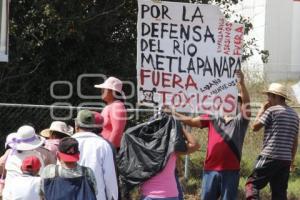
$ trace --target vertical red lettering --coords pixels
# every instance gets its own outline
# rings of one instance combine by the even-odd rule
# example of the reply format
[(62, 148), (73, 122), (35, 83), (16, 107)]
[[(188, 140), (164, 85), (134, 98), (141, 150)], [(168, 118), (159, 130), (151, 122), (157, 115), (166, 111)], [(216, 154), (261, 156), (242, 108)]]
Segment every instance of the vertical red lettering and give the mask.
[(191, 96), (187, 96), (184, 92), (182, 93), (185, 99), (185, 103), (183, 104), (183, 108), (185, 108), (188, 104), (192, 109), (193, 107), (193, 105), (191, 101), (195, 96), (193, 93)]
[(170, 80), (171, 75), (172, 74), (168, 73), (163, 72), (162, 75), (162, 87), (165, 87), (163, 88), (167, 87), (171, 87)]
[[(172, 105), (175, 107), (179, 107), (181, 105), (182, 101), (181, 95), (180, 94), (177, 94), (173, 95), (173, 96), (171, 100)], [(175, 99), (176, 98), (179, 100), (175, 101)], [(179, 103), (176, 103), (177, 102)]]
[(235, 31), (241, 33), (243, 33), (243, 28), (245, 27), (242, 26), (237, 28), (236, 27)]
[(194, 89), (198, 90), (197, 84), (196, 83), (193, 79), (191, 75), (188, 75), (187, 80), (187, 82), (185, 86), (186, 90), (191, 86), (192, 87), (194, 87)]
[(162, 102), (164, 104), (168, 103), (166, 102), (167, 98), (167, 94), (171, 94), (171, 92), (163, 91), (158, 91), (157, 93), (162, 95), (162, 99), (163, 97)]
[(177, 86), (183, 89), (184, 87), (181, 85), (182, 79), (179, 75), (175, 74), (173, 75), (173, 79), (172, 83), (173, 81), (172, 87), (175, 88)]
[(145, 79), (145, 78), (149, 78), (151, 76), (149, 74), (145, 74), (151, 71), (149, 70), (147, 70), (141, 69), (140, 74), (141, 81), (141, 85), (144, 85)]
[(209, 95), (205, 95), (202, 100), (202, 106), (203, 110), (210, 110), (211, 108), (211, 106), (206, 107), (205, 105), (206, 103), (205, 102), (210, 96)]
[(158, 71), (152, 71), (152, 82), (154, 86), (158, 86), (159, 84), (160, 76), (160, 72)]
[[(219, 96), (215, 96), (213, 100), (213, 106), (214, 110), (219, 110), (223, 102), (221, 97)], [(219, 105), (216, 106), (216, 102), (217, 104), (219, 99)]]

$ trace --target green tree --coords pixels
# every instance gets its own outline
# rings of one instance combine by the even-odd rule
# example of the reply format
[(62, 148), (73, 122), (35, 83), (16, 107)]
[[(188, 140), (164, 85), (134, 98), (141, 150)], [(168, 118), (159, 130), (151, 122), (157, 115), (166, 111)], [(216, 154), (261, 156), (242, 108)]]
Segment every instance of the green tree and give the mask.
[[(136, 74), (135, 70), (136, 54), (136, 41), (137, 1), (114, 0), (112, 1), (94, 0), (53, 0), (21, 0), (17, 1), (11, 1), (10, 10), (10, 59), (9, 64), (1, 64), (0, 72), (1, 102), (8, 102), (37, 103), (50, 104), (53, 100), (49, 95), (49, 88), (52, 81), (57, 80), (67, 80), (76, 85), (77, 76), (83, 73), (103, 73), (109, 75), (114, 75), (123, 79), (135, 81)], [(206, 0), (198, 1), (193, 1), (193, 3), (211, 3), (219, 5), (227, 18), (232, 18), (236, 13), (231, 7), (240, 1), (224, 0), (218, 0), (212, 1)], [(246, 59), (253, 54), (253, 52), (256, 48), (254, 39), (245, 42), (245, 52), (242, 58)], [(250, 20), (241, 16), (235, 16), (235, 21), (246, 24), (245, 34), (248, 34), (252, 27)], [(88, 87), (82, 86), (87, 93), (97, 92), (88, 85)], [(77, 104), (80, 100), (76, 95), (69, 101)], [(177, 2), (190, 2), (187, 0), (179, 1), (173, 0)], [(65, 93), (63, 87), (61, 93)]]
[[(99, 73), (116, 76), (123, 80), (136, 81), (136, 32), (137, 10), (137, 1), (123, 0), (17, 0), (10, 3), (10, 27), (9, 46), (9, 63), (0, 63), (0, 102), (17, 103), (51, 104), (57, 100), (50, 96), (50, 86), (53, 81), (62, 80), (70, 81), (73, 85), (73, 96), (65, 101), (75, 105), (87, 100), (79, 98), (76, 92), (77, 78), (80, 74), (89, 73)], [(192, 3), (206, 3), (219, 5), (228, 19), (236, 14), (232, 8), (239, 1), (221, 0), (210, 1), (204, 0), (200, 1), (192, 1)], [(97, 94), (98, 90), (94, 89), (92, 85), (100, 81), (95, 78), (87, 81), (81, 85), (84, 94)], [(254, 39), (245, 43), (245, 53), (243, 57), (245, 59), (252, 55), (256, 48)], [(236, 16), (235, 20), (245, 24), (246, 35), (252, 28), (252, 24), (242, 16)], [(2, 121), (0, 130), (14, 130), (23, 123), (21, 118), (20, 122), (14, 124), (15, 128), (8, 128), (6, 122)], [(57, 94), (68, 94), (68, 87), (60, 87), (55, 90)], [(5, 120), (8, 113), (0, 107), (0, 114)], [(172, 0), (176, 2), (191, 2), (187, 0)], [(131, 99), (133, 104), (137, 99)], [(51, 120), (48, 115), (47, 122)], [(29, 122), (31, 117), (27, 117)]]

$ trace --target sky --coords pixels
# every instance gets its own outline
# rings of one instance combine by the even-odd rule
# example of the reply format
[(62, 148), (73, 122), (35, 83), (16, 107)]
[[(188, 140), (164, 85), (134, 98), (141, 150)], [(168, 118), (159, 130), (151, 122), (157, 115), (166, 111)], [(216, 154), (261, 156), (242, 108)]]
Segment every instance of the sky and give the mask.
[[(243, 15), (249, 17), (249, 18), (253, 25), (253, 29), (250, 34), (249, 37), (254, 38), (257, 40), (257, 44), (260, 49), (263, 50), (264, 48), (264, 41), (265, 19), (265, 10), (266, 0), (244, 0), (237, 5), (237, 11)], [(249, 59), (249, 61), (244, 65), (247, 65), (250, 70), (258, 71), (262, 71), (263, 69), (263, 64), (261, 60), (260, 55), (257, 53)]]

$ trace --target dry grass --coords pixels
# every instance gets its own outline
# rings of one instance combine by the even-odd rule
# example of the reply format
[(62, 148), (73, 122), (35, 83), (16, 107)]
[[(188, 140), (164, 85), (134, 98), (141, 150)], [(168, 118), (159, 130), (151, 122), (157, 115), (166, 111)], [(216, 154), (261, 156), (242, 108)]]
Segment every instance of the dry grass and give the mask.
[[(206, 151), (207, 139), (207, 130), (196, 129), (192, 129), (192, 133), (196, 135), (201, 146), (200, 151), (195, 153), (190, 156), (189, 173), (189, 179), (185, 181), (183, 177), (184, 173), (184, 157), (182, 157), (178, 164), (180, 179), (182, 185), (184, 189), (186, 200), (199, 200), (200, 192), (201, 178)], [(245, 200), (244, 187), (247, 177), (251, 173), (256, 158), (260, 152), (262, 144), (263, 136), (262, 131), (254, 133), (248, 129), (245, 139), (241, 164), (241, 169), (240, 173), (241, 175), (239, 187), (239, 200)], [(255, 74), (255, 72), (246, 72), (245, 75), (246, 84), (251, 98), (252, 116), (255, 117), (257, 111), (262, 103), (266, 101), (266, 96), (261, 93), (263, 90), (267, 89), (268, 83), (259, 74)], [(299, 148), (296, 159), (296, 163), (298, 167), (295, 172), (291, 174), (289, 182), (288, 195), (288, 200), (300, 200), (300, 153)], [(267, 200), (271, 199), (270, 194), (270, 189), (267, 187), (261, 191), (261, 200)], [(287, 103), (292, 106), (299, 106), (295, 98), (291, 95), (293, 100)], [(289, 87), (297, 82), (295, 81), (280, 82)], [(297, 108), (298, 113), (300, 114), (300, 108)], [(133, 199), (137, 199), (136, 195)]]
[[(201, 150), (191, 155), (190, 174), (189, 180), (183, 183), (185, 191), (185, 199), (191, 200), (195, 200), (199, 199), (201, 181), (200, 177), (206, 152), (207, 135), (207, 131), (197, 129), (193, 129), (193, 132), (197, 137), (201, 145)], [(249, 130), (248, 131), (244, 143), (242, 159), (241, 164), (241, 175), (239, 189), (239, 199), (245, 199), (244, 191), (244, 187), (247, 176), (251, 173), (255, 160), (257, 156), (260, 152), (262, 145), (263, 135), (262, 131), (255, 133)], [(248, 90), (251, 98), (252, 106), (252, 111), (254, 118), (260, 105), (266, 100), (266, 96), (260, 93), (268, 87), (268, 83), (264, 81), (262, 77), (259, 78), (254, 74), (249, 73), (251, 72), (245, 72), (245, 78)], [(300, 199), (300, 189), (299, 191), (300, 183), (300, 152), (298, 147), (298, 150), (296, 160), (296, 164), (298, 167), (295, 172), (291, 173), (289, 182), (288, 195), (288, 200), (293, 200)], [(270, 191), (267, 186), (265, 189), (261, 191), (261, 199), (266, 200), (270, 199)], [(299, 106), (295, 98), (290, 90), (290, 96), (292, 100), (287, 103), (291, 106)], [(283, 82), (280, 82), (290, 88), (290, 86), (296, 83), (296, 81), (287, 81)], [(296, 109), (300, 116), (300, 109), (296, 107)], [(256, 80), (251, 80), (251, 77), (255, 77), (256, 76)]]

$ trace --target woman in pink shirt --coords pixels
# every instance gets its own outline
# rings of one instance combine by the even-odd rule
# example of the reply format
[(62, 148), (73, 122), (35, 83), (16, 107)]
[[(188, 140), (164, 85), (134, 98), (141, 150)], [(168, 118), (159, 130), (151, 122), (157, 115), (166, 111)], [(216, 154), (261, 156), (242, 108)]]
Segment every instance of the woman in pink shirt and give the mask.
[[(142, 184), (140, 189), (141, 189), (142, 196), (141, 200), (179, 200), (179, 193), (176, 180), (175, 173), (177, 156), (183, 153), (172, 152), (167, 161), (166, 165), (162, 171)], [(200, 148), (199, 144), (193, 135), (187, 132), (183, 129), (183, 134), (187, 141), (187, 151), (183, 154), (189, 154), (194, 152)]]
[(127, 116), (127, 112), (124, 104), (125, 98), (124, 92), (122, 90), (122, 82), (118, 79), (114, 77), (109, 77), (104, 83), (94, 86), (102, 89), (102, 93), (101, 97), (106, 104), (101, 114), (104, 118), (103, 129), (101, 133), (102, 137), (106, 139), (113, 144), (117, 151), (120, 147), (121, 140), (126, 124)]

